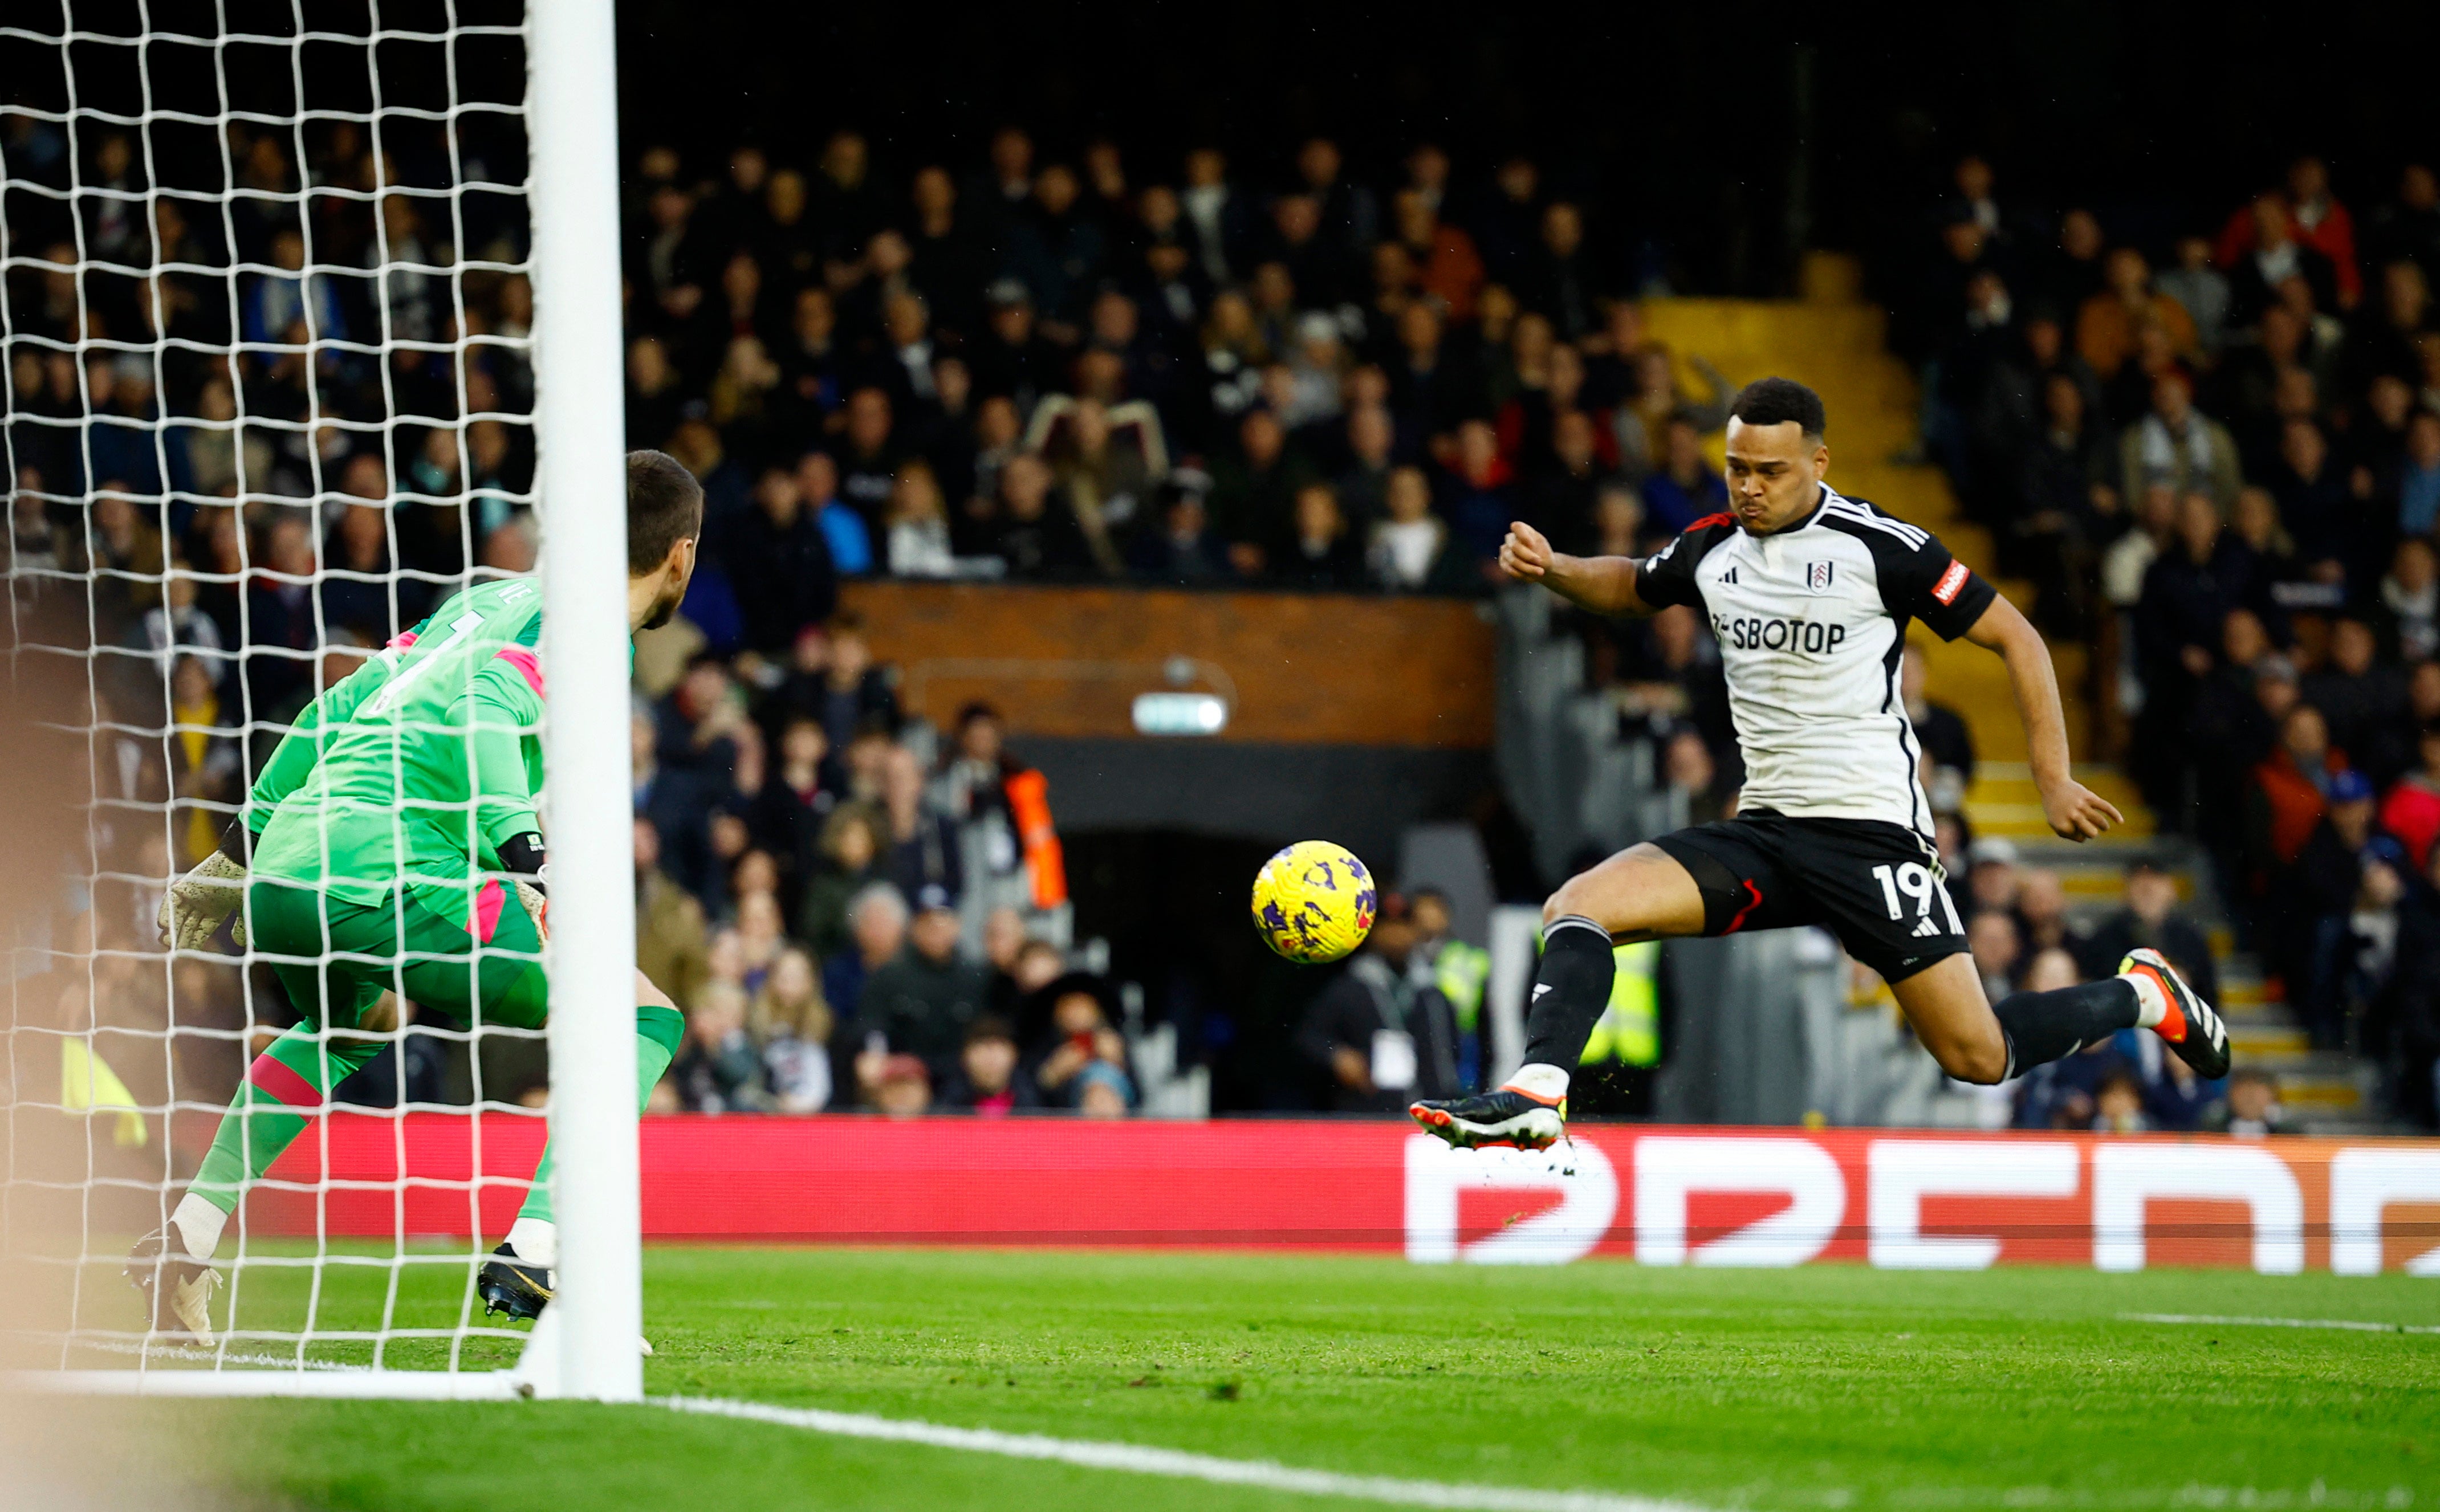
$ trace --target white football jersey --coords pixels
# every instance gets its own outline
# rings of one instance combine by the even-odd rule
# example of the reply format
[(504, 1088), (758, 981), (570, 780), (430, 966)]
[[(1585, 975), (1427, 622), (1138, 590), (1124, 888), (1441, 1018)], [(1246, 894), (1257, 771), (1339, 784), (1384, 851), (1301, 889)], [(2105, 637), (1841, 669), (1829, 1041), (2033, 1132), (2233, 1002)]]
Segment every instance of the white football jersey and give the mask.
[(1707, 617), (1720, 649), (1733, 722), (1749, 769), (1740, 807), (1798, 817), (1881, 820), (1931, 835), (1932, 814), (1917, 776), (1920, 749), (1899, 693), (1899, 667), (1907, 623), (1916, 617), (1951, 641), (1973, 626), (1996, 596), (1995, 589), (1954, 559), (1935, 536), (1825, 487), (1812, 514), (1773, 535), (1749, 535), (1726, 513), (1699, 520), (1638, 568), (1638, 593), (1647, 605), (1691, 605)]

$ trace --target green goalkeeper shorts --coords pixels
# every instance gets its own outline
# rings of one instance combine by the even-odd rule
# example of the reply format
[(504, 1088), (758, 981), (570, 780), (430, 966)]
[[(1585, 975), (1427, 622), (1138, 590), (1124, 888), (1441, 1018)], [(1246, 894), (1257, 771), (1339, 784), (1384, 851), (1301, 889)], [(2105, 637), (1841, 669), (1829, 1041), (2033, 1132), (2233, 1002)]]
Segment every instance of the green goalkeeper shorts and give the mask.
[(466, 923), (448, 919), (409, 889), (396, 889), (380, 904), (363, 905), (329, 898), (314, 886), (257, 875), (248, 883), (250, 945), (269, 960), (300, 1016), (325, 1028), (355, 1028), (386, 989), (474, 1027), (483, 1024), (539, 1029), (548, 1015), (539, 932), (511, 891), (496, 881), (485, 884)]

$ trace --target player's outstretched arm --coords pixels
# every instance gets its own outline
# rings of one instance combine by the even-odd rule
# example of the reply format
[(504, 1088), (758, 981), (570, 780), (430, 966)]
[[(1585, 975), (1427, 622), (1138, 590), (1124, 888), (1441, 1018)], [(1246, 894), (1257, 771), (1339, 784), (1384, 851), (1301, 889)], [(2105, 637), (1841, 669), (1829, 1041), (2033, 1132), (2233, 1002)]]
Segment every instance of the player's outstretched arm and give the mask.
[(1605, 615), (1642, 616), (1654, 613), (1636, 590), (1638, 562), (1627, 557), (1579, 558), (1556, 552), (1539, 531), (1521, 522), (1513, 522), (1499, 551), (1499, 566), (1511, 578), (1539, 583), (1577, 606)]
[(2037, 631), (2005, 597), (1997, 597), (1965, 633), (1970, 641), (2002, 655), (2027, 735), (2031, 768), (2050, 827), (2061, 837), (2081, 843), (2098, 836), (2124, 820), (2116, 808), (2073, 779), (2062, 707), (2049, 649)]

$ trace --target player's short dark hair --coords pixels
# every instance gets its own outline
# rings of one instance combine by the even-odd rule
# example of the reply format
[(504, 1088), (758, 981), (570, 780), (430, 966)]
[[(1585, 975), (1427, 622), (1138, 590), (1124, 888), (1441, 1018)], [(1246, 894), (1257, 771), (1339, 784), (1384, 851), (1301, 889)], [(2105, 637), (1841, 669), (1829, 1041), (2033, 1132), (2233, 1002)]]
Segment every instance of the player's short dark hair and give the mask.
[(1826, 431), (1826, 413), (1821, 397), (1807, 386), (1786, 378), (1769, 377), (1750, 382), (1738, 392), (1730, 408), (1730, 416), (1749, 425), (1766, 426), (1791, 421), (1798, 423), (1805, 437), (1819, 439)]
[(675, 458), (660, 451), (639, 450), (629, 453), (626, 459), (629, 560), (631, 576), (644, 576), (658, 567), (677, 542), (700, 535), (704, 513), (704, 491), (698, 480)]

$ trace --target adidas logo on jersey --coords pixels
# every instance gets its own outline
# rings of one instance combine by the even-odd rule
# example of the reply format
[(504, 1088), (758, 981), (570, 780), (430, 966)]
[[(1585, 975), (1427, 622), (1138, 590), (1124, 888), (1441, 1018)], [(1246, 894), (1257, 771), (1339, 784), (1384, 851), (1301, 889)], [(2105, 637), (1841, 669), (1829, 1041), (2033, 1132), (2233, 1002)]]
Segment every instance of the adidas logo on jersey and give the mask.
[(1937, 937), (1942, 932), (1935, 920), (1926, 916), (1911, 932), (1913, 937)]

